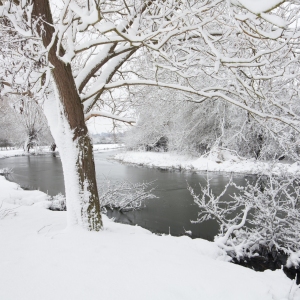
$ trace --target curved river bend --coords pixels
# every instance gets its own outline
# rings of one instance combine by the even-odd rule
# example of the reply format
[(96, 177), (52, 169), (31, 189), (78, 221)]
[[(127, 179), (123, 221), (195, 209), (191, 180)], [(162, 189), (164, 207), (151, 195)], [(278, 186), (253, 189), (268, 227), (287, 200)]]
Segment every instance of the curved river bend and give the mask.
[[(146, 207), (138, 211), (120, 212), (116, 210), (107, 212), (109, 217), (115, 217), (116, 221), (119, 222), (133, 225), (137, 224), (156, 233), (170, 234), (176, 236), (184, 235), (186, 231), (191, 231), (193, 238), (200, 237), (211, 241), (218, 232), (218, 225), (213, 219), (200, 224), (192, 224), (190, 220), (196, 220), (199, 209), (192, 199), (187, 189), (187, 183), (200, 193), (199, 181), (204, 186), (207, 178), (206, 174), (155, 169), (122, 164), (116, 161), (109, 159), (115, 152), (97, 152), (95, 155), (95, 162), (98, 185), (107, 178), (113, 181), (127, 180), (134, 183), (141, 182), (150, 182), (156, 180), (154, 185), (156, 186), (154, 194), (160, 198), (148, 200), (145, 203)], [(18, 183), (23, 187), (31, 189), (38, 189), (51, 195), (55, 195), (59, 193), (64, 193), (64, 186), (61, 162), (59, 156), (45, 155), (29, 156), (13, 157), (0, 160), (0, 168), (8, 167), (13, 169), (13, 174), (9, 176), (9, 179)], [(211, 187), (216, 195), (222, 192), (223, 188), (229, 180), (229, 175), (216, 173), (209, 173), (210, 183)], [(237, 185), (245, 185), (245, 177), (236, 175), (233, 180)], [(233, 192), (233, 188), (229, 188), (225, 196), (229, 198)]]

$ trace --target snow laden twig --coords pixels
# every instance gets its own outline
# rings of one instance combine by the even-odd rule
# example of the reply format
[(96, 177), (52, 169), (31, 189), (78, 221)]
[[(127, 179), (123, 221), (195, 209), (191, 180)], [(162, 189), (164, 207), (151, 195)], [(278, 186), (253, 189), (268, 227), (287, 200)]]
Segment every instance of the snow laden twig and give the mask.
[[(153, 184), (153, 182), (145, 183), (132, 183), (128, 181), (114, 182), (109, 181), (111, 180), (106, 180), (99, 188), (99, 196), (101, 208), (102, 213), (106, 213), (107, 208), (112, 209), (118, 209), (119, 211), (132, 210), (136, 210), (141, 208), (144, 201), (148, 199), (156, 198), (156, 196), (152, 194), (154, 188), (150, 188)], [(63, 211), (67, 209), (66, 205), (65, 196), (61, 194), (56, 195), (47, 199), (52, 202), (49, 210)]]
[(104, 213), (106, 210), (106, 208), (114, 209), (118, 209), (119, 211), (140, 209), (142, 207), (142, 203), (147, 199), (156, 198), (156, 196), (152, 194), (154, 188), (149, 188), (154, 182), (146, 183), (136, 183), (136, 184), (126, 181), (112, 183), (111, 181), (106, 181), (106, 183), (101, 186), (99, 190), (100, 197), (101, 209)]
[(0, 203), (0, 220), (1, 220), (10, 215), (14, 215), (16, 214), (15, 210), (16, 208), (9, 209), (7, 208), (3, 208), (3, 203), (4, 202)]
[(234, 233), (245, 225), (249, 210), (251, 209), (251, 204), (247, 202), (237, 201), (233, 198), (232, 200), (223, 200), (222, 198), (225, 194), (229, 186), (233, 184), (232, 180), (229, 181), (219, 196), (215, 196), (211, 188), (209, 179), (207, 179), (207, 185), (204, 187), (200, 185), (202, 193), (202, 195), (196, 195), (193, 189), (189, 185), (188, 188), (195, 202), (201, 210), (198, 214), (198, 219), (191, 223), (200, 223), (210, 219), (216, 219), (220, 226), (220, 234), (214, 238), (218, 246), (230, 254), (234, 253), (234, 256), (239, 258), (244, 256), (243, 251), (249, 244), (246, 245), (244, 241), (239, 244), (234, 244), (231, 240)]
[[(198, 219), (194, 223), (202, 222), (212, 218), (216, 219), (220, 226), (220, 231), (219, 235), (215, 237), (215, 241), (219, 247), (226, 251), (230, 256), (238, 260), (244, 257), (250, 258), (265, 253), (275, 254), (280, 252), (288, 256), (287, 265), (288, 268), (299, 266), (300, 258), (300, 239), (299, 235), (300, 227), (300, 183), (299, 176), (282, 174), (281, 176), (270, 175), (258, 177), (254, 182), (247, 181), (245, 187), (236, 186), (231, 179), (223, 191), (219, 196), (215, 196), (212, 191), (208, 179), (206, 187), (201, 187), (202, 191), (202, 195), (196, 195), (193, 189), (189, 186), (188, 188), (195, 202), (201, 209)], [(231, 200), (223, 200), (222, 198), (229, 186), (234, 186), (239, 192), (231, 196)]]

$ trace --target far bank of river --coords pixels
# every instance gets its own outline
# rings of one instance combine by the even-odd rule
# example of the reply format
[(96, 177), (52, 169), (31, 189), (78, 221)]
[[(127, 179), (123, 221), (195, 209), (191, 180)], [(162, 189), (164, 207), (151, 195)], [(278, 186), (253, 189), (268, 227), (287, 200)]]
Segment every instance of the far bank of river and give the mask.
[(204, 172), (202, 171), (228, 173), (245, 175), (246, 174), (250, 174), (255, 175), (260, 174), (264, 175), (285, 173), (292, 174), (300, 173), (300, 162), (292, 162), (284, 160), (282, 161), (277, 160), (271, 161), (258, 161), (260, 160), (242, 158), (235, 155), (227, 150), (220, 151), (212, 153), (206, 156), (194, 157), (168, 152), (156, 152), (134, 151), (123, 151), (116, 154), (114, 158), (120, 162), (129, 163), (142, 166), (166, 169), (184, 170), (191, 171)]

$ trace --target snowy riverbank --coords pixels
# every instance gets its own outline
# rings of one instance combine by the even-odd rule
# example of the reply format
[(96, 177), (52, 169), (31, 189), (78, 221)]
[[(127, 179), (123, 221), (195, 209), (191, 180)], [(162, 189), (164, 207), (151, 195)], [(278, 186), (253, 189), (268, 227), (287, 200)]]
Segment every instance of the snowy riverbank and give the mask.
[(206, 157), (194, 158), (173, 153), (163, 152), (140, 152), (128, 151), (126, 152), (118, 153), (114, 158), (119, 161), (129, 163), (141, 165), (149, 167), (156, 167), (170, 169), (174, 169), (196, 171), (228, 172), (251, 174), (265, 174), (272, 170), (272, 173), (276, 173), (285, 172), (294, 174), (300, 172), (300, 162), (296, 162), (292, 164), (277, 162), (275, 163), (258, 161), (253, 159), (243, 159), (231, 154), (227, 151), (223, 151), (220, 153), (214, 153)]
[[(0, 175), (0, 204), (3, 203), (0, 212), (0, 299), (11, 300), (19, 299), (26, 300), (50, 300), (119, 299), (183, 300), (194, 299), (217, 300), (266, 300), (270, 299), (285, 300), (299, 300), (300, 292), (292, 281), (285, 276), (282, 270), (257, 272), (224, 261), (225, 258), (215, 244), (201, 239), (192, 239), (185, 237), (157, 236), (140, 227), (114, 223), (104, 215), (104, 229), (100, 232), (87, 232), (79, 228), (66, 228), (66, 213), (46, 210), (48, 204), (45, 193), (37, 191), (24, 191), (16, 183), (8, 182)], [(5, 210), (12, 213), (3, 218), (1, 214)]]
[[(22, 149), (14, 149), (4, 150), (0, 150), (0, 159), (2, 158), (6, 158), (10, 157), (27, 155), (36, 154), (41, 154), (52, 153), (49, 146), (41, 146), (43, 147), (39, 147), (35, 150), (31, 150), (29, 154)], [(97, 144), (93, 145), (94, 152), (107, 151), (123, 148), (125, 146), (122, 144)]]

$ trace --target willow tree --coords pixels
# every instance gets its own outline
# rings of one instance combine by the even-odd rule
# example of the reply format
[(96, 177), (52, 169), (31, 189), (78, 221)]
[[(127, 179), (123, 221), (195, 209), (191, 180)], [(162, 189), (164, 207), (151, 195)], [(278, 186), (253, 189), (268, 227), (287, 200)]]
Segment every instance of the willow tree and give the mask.
[[(13, 45), (1, 53), (2, 64), (9, 67), (1, 69), (2, 93), (11, 92), (16, 86), (19, 93), (26, 93), (44, 100), (45, 112), (54, 138), (60, 150), (64, 172), (69, 224), (78, 224), (90, 230), (99, 230), (102, 226), (91, 142), (85, 122), (90, 118), (100, 116), (130, 123), (134, 121), (123, 115), (128, 105), (123, 100), (125, 94), (130, 101), (132, 96), (130, 87), (147, 85), (183, 91), (188, 100), (197, 103), (218, 98), (238, 106), (261, 118), (279, 119), (290, 126), (297, 124), (298, 118), (291, 107), (287, 107), (266, 93), (269, 82), (285, 74), (278, 75), (278, 57), (285, 57), (284, 62), (298, 74), (297, 54), (291, 43), (297, 40), (298, 28), (290, 29), (289, 24), (295, 24), (297, 17), (298, 1), (292, 1), (293, 7), (286, 1), (279, 0), (261, 1), (234, 1), (216, 0), (212, 1), (168, 0), (117, 0), (113, 1), (99, 0), (64, 0), (60, 1), (40, 0), (2, 0), (0, 9), (3, 43)], [(266, 102), (269, 109), (265, 111), (254, 101), (253, 97)], [(113, 109), (109, 112), (104, 110), (108, 103)], [(14, 38), (5, 39), (13, 34)]]

